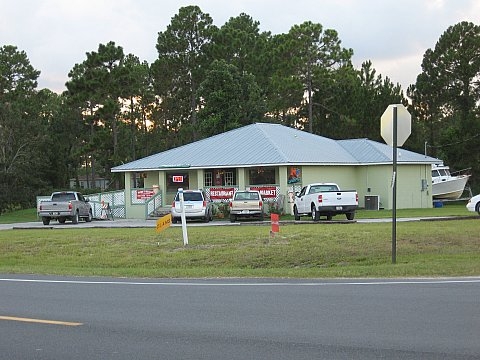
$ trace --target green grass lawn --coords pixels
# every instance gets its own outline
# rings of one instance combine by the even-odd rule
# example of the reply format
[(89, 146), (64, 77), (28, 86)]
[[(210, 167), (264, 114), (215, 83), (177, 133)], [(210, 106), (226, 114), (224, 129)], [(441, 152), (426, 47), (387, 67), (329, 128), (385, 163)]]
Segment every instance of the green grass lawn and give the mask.
[(26, 222), (34, 221), (38, 220), (36, 211), (35, 207), (31, 209), (26, 209), (14, 211), (7, 212), (0, 215), (0, 223), (5, 224), (11, 223)]
[[(364, 277), (426, 277), (449, 276), (480, 276), (480, 221), (477, 216), (473, 215), (466, 219), (456, 220), (401, 222), (397, 223), (397, 263), (392, 265), (391, 256), (392, 223), (312, 224), (282, 225), (278, 234), (271, 236), (269, 226), (244, 225), (240, 226), (188, 227), (189, 245), (183, 246), (181, 227), (172, 227), (158, 234), (153, 228), (127, 229), (84, 228), (21, 230), (0, 230), (0, 273), (26, 273), (71, 275), (175, 278), (182, 277), (286, 277), (301, 278)], [(422, 212), (421, 216), (430, 216), (434, 213), (440, 216), (454, 215), (461, 210), (440, 208)], [(404, 213), (413, 217), (416, 211)], [(388, 215), (388, 211), (375, 213)], [(464, 211), (460, 215), (472, 215)]]

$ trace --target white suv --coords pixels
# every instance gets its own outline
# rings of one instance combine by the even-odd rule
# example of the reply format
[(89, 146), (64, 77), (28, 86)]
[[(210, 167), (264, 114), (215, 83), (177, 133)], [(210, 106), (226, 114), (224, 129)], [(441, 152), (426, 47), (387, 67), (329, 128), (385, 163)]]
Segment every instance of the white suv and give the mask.
[[(184, 204), (186, 219), (199, 219), (205, 222), (211, 221), (213, 217), (212, 212), (212, 203), (207, 200), (205, 193), (201, 190), (184, 190), (183, 192)], [(177, 192), (171, 208), (172, 222), (176, 223), (181, 220), (181, 211), (179, 193)]]

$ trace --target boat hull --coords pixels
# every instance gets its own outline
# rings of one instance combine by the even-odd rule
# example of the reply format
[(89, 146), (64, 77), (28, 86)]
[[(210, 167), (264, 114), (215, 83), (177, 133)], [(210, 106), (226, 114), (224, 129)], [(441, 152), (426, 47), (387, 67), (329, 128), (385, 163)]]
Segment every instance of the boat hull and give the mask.
[(469, 178), (469, 175), (463, 175), (461, 176), (456, 176), (449, 179), (432, 184), (432, 195), (433, 199), (442, 199), (455, 200), (460, 198), (465, 188), (467, 182)]

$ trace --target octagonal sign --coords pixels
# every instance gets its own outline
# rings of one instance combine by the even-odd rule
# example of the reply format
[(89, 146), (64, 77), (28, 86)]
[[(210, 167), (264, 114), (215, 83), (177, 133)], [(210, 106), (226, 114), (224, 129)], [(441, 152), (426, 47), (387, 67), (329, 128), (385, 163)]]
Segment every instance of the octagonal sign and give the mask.
[(411, 116), (410, 114), (403, 104), (390, 104), (387, 108), (381, 117), (381, 135), (382, 137), (388, 145), (393, 146), (393, 119), (394, 107), (398, 108), (397, 109), (397, 146), (402, 146), (411, 134)]

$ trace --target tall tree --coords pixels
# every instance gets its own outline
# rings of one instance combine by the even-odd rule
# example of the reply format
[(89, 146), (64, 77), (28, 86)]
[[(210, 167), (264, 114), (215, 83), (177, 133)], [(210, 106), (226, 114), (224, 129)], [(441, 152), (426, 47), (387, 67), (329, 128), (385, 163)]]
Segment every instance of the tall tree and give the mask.
[(43, 170), (35, 174), (39, 177), (43, 179), (54, 189), (63, 189), (67, 188), (71, 178), (76, 178), (78, 183), (79, 170), (82, 165), (82, 159), (80, 151), (79, 151), (87, 129), (85, 125), (78, 121), (77, 110), (68, 104), (68, 98), (64, 95), (59, 95), (47, 89), (42, 89), (37, 95), (39, 106), (38, 117), (45, 128), (45, 134), (43, 143), (39, 152), (42, 156)]
[(370, 61), (365, 61), (359, 70), (353, 68), (352, 64), (347, 64), (332, 72), (329, 77), (324, 79), (322, 86), (318, 89), (313, 98), (315, 109), (314, 119), (319, 123), (316, 129), (318, 134), (338, 139), (347, 138), (367, 138), (378, 141), (382, 141), (380, 134), (379, 120), (384, 111), (389, 104), (404, 102), (403, 95), (399, 84), (394, 85), (388, 77), (384, 78), (377, 74)]
[(255, 76), (255, 80), (261, 87), (265, 87), (270, 76), (270, 59), (267, 53), (267, 48), (268, 42), (271, 36), (270, 32), (260, 32), (259, 25), (261, 24), (245, 13), (241, 13), (239, 16), (230, 18), (226, 23), (213, 33), (212, 44), (209, 50), (211, 59), (224, 60), (230, 64), (235, 65), (241, 75), (250, 74)]
[(39, 178), (32, 176), (39, 167), (39, 148), (44, 138), (45, 128), (38, 118), (39, 106), (36, 89), (39, 72), (31, 65), (26, 53), (18, 50), (15, 46), (8, 45), (0, 48), (0, 215), (4, 210), (13, 206), (31, 204), (34, 200), (34, 195), (38, 193), (38, 189), (44, 186)]
[(421, 122), (425, 123), (425, 141), (429, 142), (432, 153), (449, 163), (452, 168), (457, 169), (473, 167), (473, 179), (477, 182), (480, 171), (480, 128), (479, 115), (480, 93), (480, 26), (467, 22), (461, 22), (450, 27), (442, 34), (433, 50), (429, 49), (425, 52), (422, 64), (422, 73), (418, 75), (415, 86), (409, 88), (408, 95), (413, 101), (412, 107)]
[[(198, 132), (197, 115), (198, 109), (197, 90), (204, 77), (206, 68), (208, 67), (207, 48), (211, 42), (212, 32), (216, 29), (212, 24), (212, 18), (207, 14), (202, 12), (198, 6), (189, 6), (180, 8), (179, 13), (174, 16), (164, 32), (159, 32), (156, 46), (159, 57), (153, 66), (154, 70), (157, 95), (161, 97), (162, 104), (167, 107), (172, 116), (167, 120), (173, 128), (182, 128), (188, 132), (185, 142), (198, 139)], [(175, 104), (175, 109), (168, 104)]]
[(97, 167), (108, 173), (111, 167), (119, 163), (121, 158), (119, 142), (119, 137), (121, 124), (119, 115), (121, 107), (120, 100), (124, 91), (123, 87), (127, 72), (124, 66), (124, 57), (123, 48), (112, 42), (105, 44), (100, 44), (97, 52), (86, 53), (87, 59), (81, 64), (76, 64), (69, 74), (70, 80), (66, 84), (69, 96), (76, 100), (79, 105), (83, 121), (89, 123), (91, 131), (88, 141), (85, 145), (85, 166), (90, 168), (92, 178), (96, 176)]
[(124, 153), (123, 161), (130, 161), (137, 159), (137, 149), (141, 151), (141, 156), (145, 156), (150, 155), (147, 139), (148, 118), (152, 112), (155, 100), (153, 92), (150, 69), (149, 63), (145, 62), (141, 63), (138, 57), (130, 54), (125, 57), (124, 64), (125, 71), (121, 79), (121, 96), (123, 100), (122, 109), (122, 117), (125, 123), (130, 125), (130, 131), (129, 142), (125, 148), (131, 150)]
[(271, 59), (271, 74), (268, 82), (265, 87), (266, 95), (267, 116), (273, 119), (273, 121), (281, 123), (288, 126), (295, 127), (299, 121), (298, 109), (300, 109), (304, 98), (304, 87), (301, 79), (297, 76), (292, 68), (292, 59), (296, 54), (296, 49), (289, 45), (289, 38), (288, 34), (278, 34), (269, 39), (265, 57)]
[(388, 76), (384, 78), (381, 74), (377, 74), (376, 70), (373, 67), (371, 61), (367, 61), (362, 64), (359, 73), (361, 88), (359, 103), (355, 116), (360, 125), (357, 137), (366, 137), (373, 140), (382, 141), (380, 131), (380, 119), (388, 105), (401, 103), (406, 104), (401, 87), (398, 83), (394, 84)]
[(215, 60), (207, 72), (205, 80), (200, 85), (198, 92), (202, 101), (199, 113), (200, 127), (203, 137), (207, 137), (239, 127), (247, 124), (252, 123), (261, 118), (264, 112), (264, 104), (260, 89), (255, 80), (253, 75), (249, 74), (241, 74), (237, 67), (223, 60), (219, 61)]
[(313, 132), (313, 104), (312, 100), (313, 94), (322, 84), (322, 81), (329, 77), (331, 72), (350, 62), (354, 50), (343, 48), (337, 32), (332, 29), (328, 29), (324, 30), (322, 24), (316, 24), (308, 21), (298, 25), (294, 25), (290, 30), (288, 34), (289, 40), (286, 48), (288, 52), (294, 54), (291, 60), (293, 75), (298, 77), (301, 81), (307, 98), (308, 118), (308, 128), (309, 132)]

